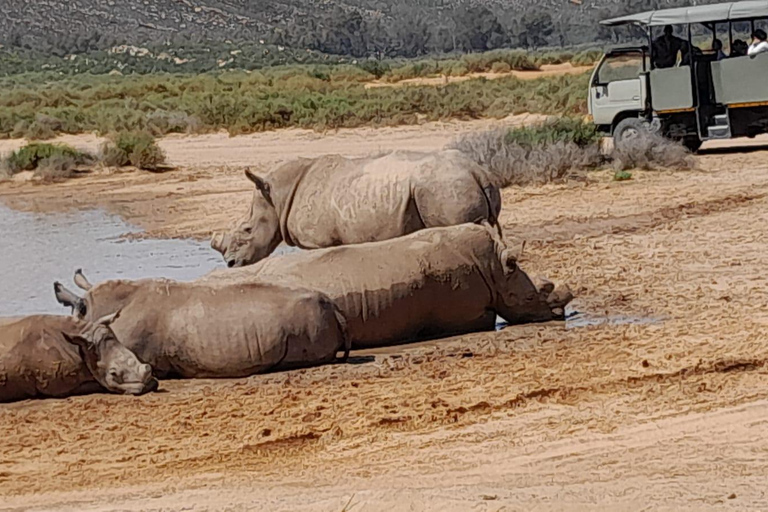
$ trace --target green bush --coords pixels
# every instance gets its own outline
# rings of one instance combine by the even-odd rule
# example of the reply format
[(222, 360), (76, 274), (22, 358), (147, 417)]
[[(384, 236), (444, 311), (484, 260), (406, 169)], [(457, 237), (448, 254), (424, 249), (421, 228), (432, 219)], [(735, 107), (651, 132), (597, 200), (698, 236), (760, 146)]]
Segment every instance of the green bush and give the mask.
[[(546, 77), (533, 80), (521, 80), (512, 76), (491, 80), (469, 80), (440, 87), (422, 86), (367, 88), (354, 77), (337, 80), (331, 71), (329, 81), (314, 77), (311, 67), (292, 67), (253, 72), (227, 72), (197, 75), (157, 75), (52, 77), (42, 74), (26, 75), (0, 80), (0, 137), (23, 136), (41, 113), (58, 121), (57, 131), (64, 133), (95, 132), (101, 134), (141, 131), (157, 136), (175, 132), (188, 133), (228, 130), (232, 133), (248, 133), (287, 127), (296, 127), (321, 130), (341, 127), (384, 126), (415, 123), (419, 113), (429, 120), (499, 118), (526, 112), (565, 115), (585, 114), (589, 74)], [(450, 62), (450, 76), (460, 76), (470, 72), (462, 61)], [(328, 72), (325, 67), (315, 67), (320, 74)], [(418, 73), (426, 73), (429, 69), (423, 66)]]
[(513, 129), (506, 134), (507, 143), (514, 143), (526, 148), (530, 148), (547, 144), (553, 144), (559, 142), (565, 142), (572, 143), (582, 148), (599, 143), (602, 135), (594, 124), (585, 122), (581, 119), (568, 117), (562, 117), (545, 122), (541, 124)]
[(31, 171), (36, 169), (48, 160), (54, 159), (58, 162), (66, 160), (73, 165), (82, 165), (94, 163), (94, 158), (90, 155), (63, 144), (31, 143), (10, 154), (5, 161), (5, 165), (9, 172), (13, 174), (23, 171)]
[(508, 73), (512, 71), (510, 65), (505, 62), (494, 62), (490, 70), (494, 73), (500, 73), (498, 74)]
[(105, 165), (113, 167), (121, 167), (131, 165), (138, 168), (149, 170), (157, 170), (159, 166), (165, 163), (165, 153), (156, 145), (154, 137), (149, 133), (140, 131), (120, 132), (110, 137), (109, 141), (105, 142), (102, 148), (102, 160)]
[(391, 66), (389, 63), (374, 59), (367, 59), (357, 64), (359, 68), (373, 76), (377, 79), (381, 78), (391, 70)]
[(575, 55), (570, 61), (573, 66), (589, 66), (593, 65), (598, 62), (601, 58), (603, 54), (602, 50), (585, 50)]

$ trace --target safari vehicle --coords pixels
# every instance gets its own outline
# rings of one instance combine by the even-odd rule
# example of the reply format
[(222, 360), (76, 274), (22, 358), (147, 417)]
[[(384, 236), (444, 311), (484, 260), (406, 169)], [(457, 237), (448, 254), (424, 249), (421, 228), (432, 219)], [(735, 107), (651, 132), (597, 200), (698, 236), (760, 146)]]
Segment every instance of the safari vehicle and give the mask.
[[(768, 52), (753, 56), (734, 56), (734, 27), (754, 31), (757, 23), (763, 25), (768, 19), (768, 0), (725, 3), (651, 11), (600, 21), (605, 26), (635, 25), (640, 27), (648, 37), (648, 45), (615, 49), (605, 54), (593, 73), (590, 84), (589, 111), (594, 123), (617, 142), (636, 136), (640, 130), (649, 129), (681, 142), (692, 151), (698, 150), (703, 141), (755, 136), (768, 131)], [(664, 26), (681, 26), (689, 44), (683, 52), (692, 57), (679, 59), (670, 67), (660, 67), (655, 64), (654, 35), (660, 35)], [(703, 37), (711, 41), (711, 48), (721, 33), (722, 43), (732, 54), (718, 60), (716, 52), (699, 50), (694, 43)]]

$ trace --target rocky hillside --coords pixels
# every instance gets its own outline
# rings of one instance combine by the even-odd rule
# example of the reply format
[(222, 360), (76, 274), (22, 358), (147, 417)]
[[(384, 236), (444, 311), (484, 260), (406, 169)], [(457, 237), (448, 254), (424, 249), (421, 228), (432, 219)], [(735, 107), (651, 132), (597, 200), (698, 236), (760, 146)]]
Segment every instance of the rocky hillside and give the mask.
[(678, 0), (252, 0), (0, 0), (0, 43), (12, 47), (36, 48), (44, 51), (72, 53), (104, 48), (118, 44), (145, 44), (152, 42), (179, 45), (189, 41), (264, 41), (271, 43), (335, 54), (365, 55), (378, 54), (410, 56), (441, 51), (474, 51), (513, 46), (531, 47), (568, 45), (610, 40), (615, 34), (597, 27), (597, 19), (638, 10), (686, 4)]

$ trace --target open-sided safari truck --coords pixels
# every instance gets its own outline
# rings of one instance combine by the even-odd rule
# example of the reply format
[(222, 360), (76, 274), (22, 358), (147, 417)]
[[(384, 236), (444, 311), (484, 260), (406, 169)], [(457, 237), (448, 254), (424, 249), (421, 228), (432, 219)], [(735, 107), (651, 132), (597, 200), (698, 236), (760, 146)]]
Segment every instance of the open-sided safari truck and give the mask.
[[(768, 0), (725, 3), (651, 11), (605, 20), (600, 23), (607, 26), (632, 25), (640, 26), (648, 38), (648, 45), (615, 49), (606, 54), (595, 69), (590, 84), (589, 110), (595, 124), (613, 137), (616, 142), (633, 137), (642, 129), (660, 130), (666, 136), (681, 141), (691, 150), (696, 151), (704, 141), (757, 135), (768, 131), (768, 52), (751, 57), (738, 55), (741, 41), (734, 39), (734, 32), (749, 34), (759, 25), (768, 23)], [(683, 37), (676, 40), (684, 46), (673, 65), (668, 60), (660, 66), (660, 51), (655, 39), (668, 26), (676, 26)], [(701, 50), (694, 44), (706, 40), (713, 49), (716, 38), (728, 52), (719, 55), (715, 49)]]

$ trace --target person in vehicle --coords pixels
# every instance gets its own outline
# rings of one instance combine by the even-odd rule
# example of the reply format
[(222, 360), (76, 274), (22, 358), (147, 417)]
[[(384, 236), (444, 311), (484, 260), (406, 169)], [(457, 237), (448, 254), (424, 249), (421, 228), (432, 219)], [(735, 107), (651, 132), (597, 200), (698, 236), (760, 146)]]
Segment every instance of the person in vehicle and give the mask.
[(693, 56), (693, 60), (698, 61), (702, 59), (703, 53), (701, 49), (694, 45), (689, 44), (687, 41), (683, 41), (681, 52), (681, 58), (680, 65), (682, 66), (691, 65), (691, 56)]
[(730, 55), (731, 58), (738, 57), (747, 56), (748, 46), (742, 39), (736, 39), (733, 43)]
[(678, 37), (674, 36), (672, 26), (668, 25), (664, 27), (664, 34), (654, 41), (653, 46), (654, 64), (656, 68), (666, 68), (673, 67), (677, 60), (678, 53), (684, 49), (685, 41)]
[(750, 56), (754, 56), (763, 53), (768, 52), (768, 36), (764, 30), (760, 29), (756, 29), (752, 34), (753, 39), (752, 43), (749, 47), (747, 53)]
[(723, 50), (723, 43), (719, 39), (715, 39), (712, 44), (712, 49), (715, 54), (715, 59), (718, 61), (725, 59), (727, 57)]

